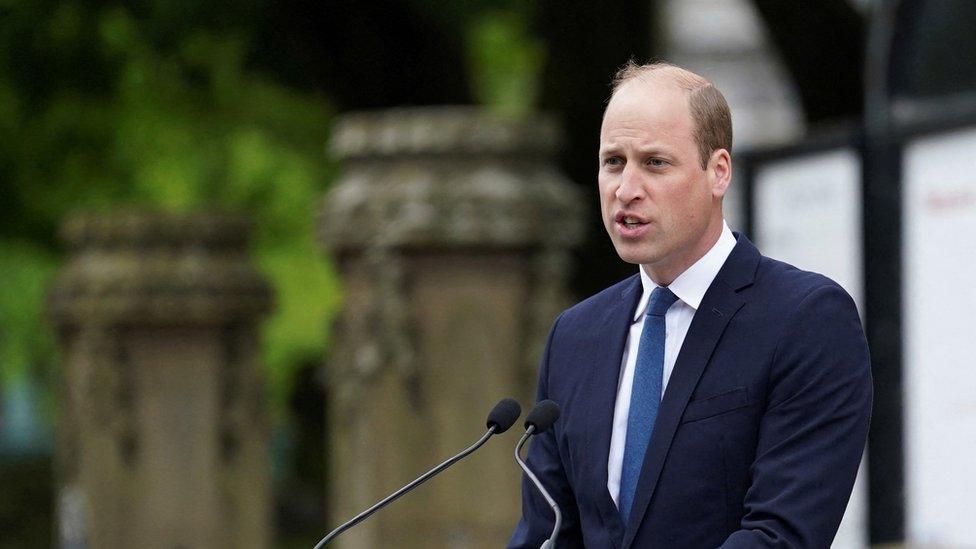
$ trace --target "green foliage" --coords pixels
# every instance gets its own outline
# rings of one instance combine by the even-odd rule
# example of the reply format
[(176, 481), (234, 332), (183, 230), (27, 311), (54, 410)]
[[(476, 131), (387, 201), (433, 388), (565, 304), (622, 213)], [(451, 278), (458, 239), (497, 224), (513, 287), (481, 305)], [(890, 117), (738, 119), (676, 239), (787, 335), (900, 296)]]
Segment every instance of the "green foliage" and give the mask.
[(536, 105), (539, 93), (540, 78), (545, 55), (544, 46), (539, 39), (530, 35), (525, 14), (512, 10), (489, 10), (474, 19), (467, 33), (466, 47), (475, 95), (480, 103), (499, 113), (513, 116), (524, 115)]
[(463, 2), (448, 0), (405, 0), (439, 27), (460, 35), (473, 94), (477, 103), (501, 115), (516, 116), (524, 115), (538, 106), (543, 69), (546, 58), (546, 44), (533, 30), (531, 23), (538, 15), (538, 3), (519, 0), (470, 0)]
[[(333, 114), (324, 98), (287, 88), (249, 64), (262, 45), (251, 43), (260, 33), (265, 0), (171, 2), (158, 0), (122, 4), (111, 1), (43, 0), (30, 2), (9, 0), (0, 3), (0, 192), (5, 215), (0, 216), (0, 268), (6, 283), (0, 294), (0, 382), (54, 361), (52, 339), (42, 319), (44, 289), (60, 258), (56, 230), (67, 212), (80, 209), (103, 211), (136, 206), (150, 210), (183, 211), (218, 209), (244, 211), (255, 221), (254, 256), (276, 290), (277, 310), (265, 325), (265, 357), (277, 410), (281, 413), (296, 367), (320, 358), (327, 344), (325, 327), (338, 305), (337, 278), (313, 241), (313, 213), (335, 171), (322, 150)], [(519, 2), (452, 4), (439, 0), (416, 2), (445, 28), (461, 29), (478, 101), (503, 114), (520, 115), (534, 105), (545, 51), (529, 30), (530, 8)]]
[(48, 331), (36, 329), (43, 323), (41, 307), (47, 286), (56, 268), (56, 259), (50, 251), (33, 243), (0, 239), (0, 279), (4, 280), (0, 287), (0, 326), (4, 327), (0, 333), (0, 379), (10, 380), (27, 372), (32, 366), (46, 363), (53, 354), (53, 342)]
[(277, 310), (265, 325), (265, 357), (277, 411), (281, 412), (295, 367), (323, 354), (327, 321), (338, 305), (338, 287), (333, 271), (314, 243), (314, 212), (334, 171), (323, 151), (332, 115), (323, 98), (290, 90), (248, 66), (251, 30), (244, 21), (261, 22), (253, 14), (259, 3), (139, 3), (133, 8), (65, 1), (9, 4), (0, 8), (0, 64), (10, 68), (0, 75), (0, 168), (3, 172), (4, 220), (0, 221), (0, 238), (4, 238), (0, 266), (6, 282), (0, 297), (0, 369), (4, 378), (23, 374), (33, 365), (49, 360), (53, 349), (41, 318), (44, 288), (57, 262), (56, 228), (66, 214), (77, 209), (109, 210), (120, 207), (167, 211), (226, 210), (246, 212), (255, 222), (253, 254), (275, 289)]

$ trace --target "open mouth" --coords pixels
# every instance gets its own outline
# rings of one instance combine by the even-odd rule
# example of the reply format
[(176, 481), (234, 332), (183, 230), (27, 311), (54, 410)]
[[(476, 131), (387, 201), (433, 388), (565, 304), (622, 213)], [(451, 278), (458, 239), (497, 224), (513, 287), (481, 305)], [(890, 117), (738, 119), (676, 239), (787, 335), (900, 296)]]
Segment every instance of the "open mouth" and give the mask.
[(633, 229), (646, 224), (646, 223), (634, 217), (625, 216), (621, 221), (625, 227)]
[(630, 239), (640, 238), (646, 235), (650, 229), (651, 224), (651, 220), (642, 216), (632, 213), (618, 212), (614, 217), (616, 234), (621, 238)]
[(627, 214), (622, 212), (615, 215), (615, 221), (620, 224), (629, 229), (633, 229), (638, 228), (649, 223), (647, 219), (637, 215), (631, 214)]

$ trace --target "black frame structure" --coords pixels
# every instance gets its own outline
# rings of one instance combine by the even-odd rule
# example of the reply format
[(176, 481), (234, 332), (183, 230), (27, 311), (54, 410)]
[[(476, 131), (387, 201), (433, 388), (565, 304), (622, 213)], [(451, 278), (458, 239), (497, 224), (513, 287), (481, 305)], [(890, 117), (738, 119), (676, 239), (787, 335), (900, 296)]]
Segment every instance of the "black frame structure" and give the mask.
[[(903, 166), (905, 145), (920, 137), (976, 127), (976, 82), (965, 82), (944, 94), (916, 84), (921, 75), (912, 73), (920, 65), (913, 55), (920, 42), (919, 26), (933, 22), (931, 7), (950, 11), (955, 8), (969, 9), (969, 5), (951, 2), (936, 5), (939, 0), (883, 0), (876, 5), (870, 23), (865, 80), (865, 110), (863, 124), (830, 134), (811, 137), (795, 145), (736, 154), (737, 184), (744, 185), (745, 232), (751, 235), (755, 233), (755, 176), (763, 164), (845, 148), (859, 152), (862, 162), (863, 274), (865, 330), (872, 356), (875, 396), (868, 457), (868, 508), (869, 541), (873, 544), (900, 542), (906, 538), (905, 452), (903, 314)], [(976, 48), (976, 40), (963, 47)], [(976, 19), (969, 26), (976, 27)]]
[(864, 254), (865, 330), (872, 357), (872, 371), (875, 387), (874, 406), (869, 442), (868, 467), (869, 486), (868, 511), (869, 539), (872, 544), (898, 542), (905, 539), (905, 469), (902, 319), (902, 152), (891, 128), (890, 73), (892, 48), (898, 25), (897, 19), (900, 3), (896, 0), (879, 3), (869, 31), (865, 68), (864, 150), (862, 158), (862, 172), (864, 223)]
[[(897, 542), (906, 538), (906, 516), (904, 414), (904, 335), (903, 325), (904, 297), (903, 270), (905, 249), (903, 238), (904, 216), (903, 170), (905, 145), (918, 137), (976, 126), (976, 81), (952, 82), (952, 75), (932, 79), (941, 82), (943, 90), (919, 83), (923, 76), (916, 52), (930, 45), (921, 43), (927, 25), (938, 25), (933, 9), (942, 8), (942, 21), (955, 20), (953, 27), (965, 26), (971, 29), (976, 21), (966, 21), (965, 15), (975, 15), (971, 7), (957, 1), (915, 0), (891, 0), (878, 6), (869, 34), (865, 82), (865, 153), (864, 157), (866, 330), (875, 368), (876, 399), (870, 440), (872, 447), (883, 451), (870, 454), (870, 534), (872, 543)], [(964, 51), (941, 56), (940, 60), (950, 66), (959, 62), (957, 57), (972, 60), (965, 52), (976, 47), (976, 40), (964, 44), (939, 40), (934, 43), (948, 52), (960, 46)], [(925, 66), (930, 72), (939, 68), (937, 64)]]

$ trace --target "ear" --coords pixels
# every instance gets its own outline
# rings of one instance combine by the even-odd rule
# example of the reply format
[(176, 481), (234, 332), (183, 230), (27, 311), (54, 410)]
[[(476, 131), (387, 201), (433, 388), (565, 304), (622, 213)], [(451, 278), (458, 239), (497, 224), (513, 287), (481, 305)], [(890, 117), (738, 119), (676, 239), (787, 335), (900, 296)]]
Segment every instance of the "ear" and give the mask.
[(725, 149), (716, 149), (712, 154), (710, 158), (706, 169), (712, 194), (716, 198), (723, 198), (731, 182), (732, 169), (730, 153)]

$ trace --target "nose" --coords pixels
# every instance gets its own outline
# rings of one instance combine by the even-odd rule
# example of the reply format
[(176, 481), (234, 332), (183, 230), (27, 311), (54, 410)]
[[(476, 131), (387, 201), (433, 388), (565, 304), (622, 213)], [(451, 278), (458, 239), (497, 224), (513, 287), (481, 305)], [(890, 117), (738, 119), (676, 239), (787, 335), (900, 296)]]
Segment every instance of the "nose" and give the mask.
[(615, 192), (615, 196), (621, 203), (628, 204), (636, 200), (640, 200), (646, 195), (638, 168), (633, 168), (629, 162), (624, 168), (620, 176), (620, 184)]

